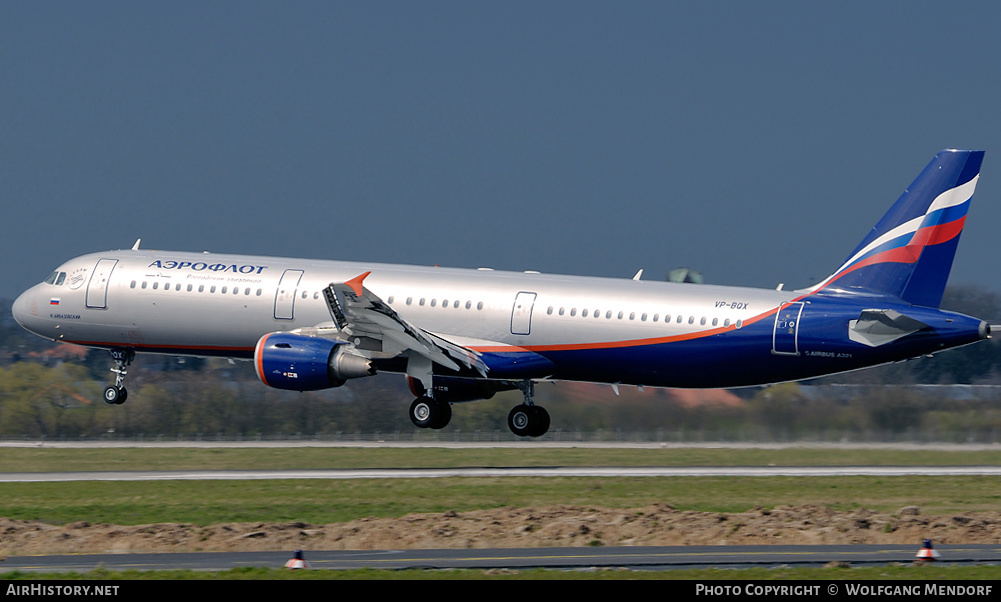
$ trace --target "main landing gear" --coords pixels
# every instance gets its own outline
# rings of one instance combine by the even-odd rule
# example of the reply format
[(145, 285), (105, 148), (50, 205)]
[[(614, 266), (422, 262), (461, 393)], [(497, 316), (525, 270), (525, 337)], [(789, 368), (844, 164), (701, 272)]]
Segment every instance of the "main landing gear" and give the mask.
[(535, 405), (532, 400), (534, 393), (534, 383), (530, 381), (524, 381), (518, 385), (524, 395), (525, 401), (511, 410), (508, 417), (508, 427), (516, 436), (540, 437), (546, 433), (550, 425), (550, 417), (547, 411), (541, 406)]
[(134, 350), (130, 349), (112, 349), (110, 351), (116, 365), (111, 371), (116, 374), (116, 380), (115, 384), (107, 387), (104, 392), (104, 401), (109, 404), (114, 405), (122, 405), (127, 399), (127, 391), (123, 385), (128, 366), (131, 364), (135, 356)]
[[(544, 408), (533, 403), (534, 385), (533, 381), (524, 381), (516, 385), (524, 394), (524, 403), (520, 404), (512, 409), (508, 417), (508, 427), (516, 435), (522, 437), (541, 437), (548, 431), (550, 424), (550, 416)], [(437, 399), (427, 393), (414, 399), (409, 410), (409, 417), (414, 425), (421, 428), (441, 429), (448, 425), (452, 415), (451, 405), (448, 401)]]
[(414, 425), (420, 428), (442, 429), (449, 423), (452, 413), (450, 404), (446, 401), (436, 399), (428, 395), (424, 395), (415, 399), (410, 406), (409, 413), (410, 418)]

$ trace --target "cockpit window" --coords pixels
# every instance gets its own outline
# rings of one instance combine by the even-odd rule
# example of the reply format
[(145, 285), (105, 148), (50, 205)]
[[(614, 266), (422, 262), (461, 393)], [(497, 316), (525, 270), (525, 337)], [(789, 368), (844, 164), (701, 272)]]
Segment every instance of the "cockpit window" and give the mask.
[(59, 286), (63, 285), (65, 281), (66, 277), (66, 272), (61, 272), (57, 270), (52, 273), (43, 281), (47, 284)]

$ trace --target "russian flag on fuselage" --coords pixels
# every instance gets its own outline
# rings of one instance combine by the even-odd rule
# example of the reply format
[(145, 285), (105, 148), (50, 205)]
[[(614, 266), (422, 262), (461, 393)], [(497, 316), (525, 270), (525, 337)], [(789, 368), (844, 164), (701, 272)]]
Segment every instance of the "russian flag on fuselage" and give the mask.
[(838, 270), (812, 290), (820, 290), (829, 287), (848, 290), (855, 289), (895, 296), (915, 305), (938, 307), (940, 302), (978, 178), (984, 151), (946, 150), (939, 153), (906, 190)]

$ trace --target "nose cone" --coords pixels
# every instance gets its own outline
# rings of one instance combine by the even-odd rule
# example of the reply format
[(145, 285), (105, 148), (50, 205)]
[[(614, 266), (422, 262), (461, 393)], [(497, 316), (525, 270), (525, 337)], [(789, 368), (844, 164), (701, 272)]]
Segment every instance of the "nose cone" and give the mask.
[(12, 314), (15, 320), (24, 328), (32, 332), (36, 332), (32, 327), (33, 323), (37, 321), (38, 307), (33, 295), (34, 287), (21, 294), (12, 304)]

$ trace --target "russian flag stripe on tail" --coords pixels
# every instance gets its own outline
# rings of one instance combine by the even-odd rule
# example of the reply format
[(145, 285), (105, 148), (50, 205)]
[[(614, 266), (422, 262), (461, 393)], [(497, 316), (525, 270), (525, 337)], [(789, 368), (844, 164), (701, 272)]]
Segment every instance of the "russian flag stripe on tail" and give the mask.
[(937, 307), (940, 303), (979, 174), (984, 151), (944, 150), (937, 155), (907, 189), (838, 270), (811, 290), (834, 289), (891, 295), (914, 305)]

